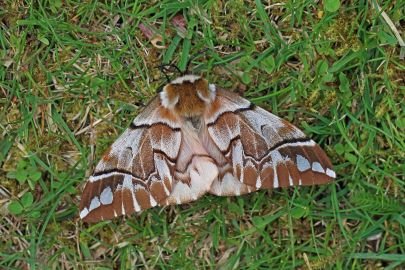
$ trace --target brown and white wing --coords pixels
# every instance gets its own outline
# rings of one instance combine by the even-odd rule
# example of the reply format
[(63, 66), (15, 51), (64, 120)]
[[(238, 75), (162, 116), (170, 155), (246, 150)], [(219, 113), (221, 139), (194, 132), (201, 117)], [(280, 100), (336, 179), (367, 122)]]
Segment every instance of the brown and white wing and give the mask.
[(230, 92), (223, 90), (218, 90), (216, 99), (205, 113), (204, 118), (206, 125), (206, 129), (203, 141), (210, 154), (217, 162), (219, 169), (219, 179), (213, 183), (210, 192), (217, 195), (238, 195), (260, 189), (305, 185), (321, 184), (329, 182), (336, 176), (332, 168), (332, 164), (322, 149), (312, 140), (307, 138), (303, 132), (288, 122), (252, 104), (248, 101)]
[(80, 217), (86, 222), (95, 222), (100, 220), (109, 219), (122, 215), (126, 215), (158, 205), (165, 205), (167, 197), (171, 194), (174, 181), (173, 174), (182, 139), (181, 124), (172, 111), (160, 106), (160, 100), (156, 97), (138, 116), (129, 127), (112, 145), (104, 155), (86, 184), (82, 197), (80, 207)]

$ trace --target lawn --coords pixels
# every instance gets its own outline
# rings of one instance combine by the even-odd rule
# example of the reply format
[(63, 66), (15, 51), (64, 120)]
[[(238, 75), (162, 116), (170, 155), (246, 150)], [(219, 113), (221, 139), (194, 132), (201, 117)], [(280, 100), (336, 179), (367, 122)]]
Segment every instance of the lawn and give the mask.
[[(0, 7), (0, 269), (352, 269), (403, 269), (405, 265), (405, 112), (405, 70), (403, 37), (405, 2), (401, 1), (343, 1), (339, 7), (339, 0), (265, 1), (120, 1), (2, 0)], [(157, 66), (173, 62), (183, 71), (190, 59), (190, 72), (202, 75), (216, 85), (239, 93), (254, 103), (292, 122), (321, 145), (331, 159), (337, 173), (336, 181), (328, 185), (261, 191), (238, 197), (217, 197), (209, 195), (187, 205), (153, 208), (136, 215), (90, 225), (80, 222), (78, 206), (85, 182), (106, 149), (124, 130), (167, 80)]]

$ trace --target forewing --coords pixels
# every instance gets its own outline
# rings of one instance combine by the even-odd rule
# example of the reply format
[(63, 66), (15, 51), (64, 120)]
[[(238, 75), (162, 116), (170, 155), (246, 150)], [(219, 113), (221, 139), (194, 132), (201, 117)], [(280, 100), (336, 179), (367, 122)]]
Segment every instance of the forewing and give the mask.
[(209, 110), (205, 113), (206, 133), (203, 141), (210, 154), (220, 165), (224, 172), (217, 182), (212, 183), (211, 193), (219, 195), (237, 195), (250, 192), (258, 189), (284, 187), (298, 185), (309, 185), (326, 183), (335, 178), (335, 173), (332, 168), (332, 164), (322, 149), (312, 140), (307, 138), (303, 132), (288, 122), (252, 104), (248, 101), (230, 92), (218, 90), (216, 99)]
[(89, 179), (84, 189), (80, 206), (80, 217), (86, 222), (96, 222), (101, 220), (129, 214), (158, 205), (163, 205), (171, 192), (174, 181), (173, 174), (182, 139), (181, 124), (178, 118), (169, 110), (161, 106), (159, 101), (156, 97), (133, 122), (127, 130), (112, 144), (96, 167), (94, 173)]

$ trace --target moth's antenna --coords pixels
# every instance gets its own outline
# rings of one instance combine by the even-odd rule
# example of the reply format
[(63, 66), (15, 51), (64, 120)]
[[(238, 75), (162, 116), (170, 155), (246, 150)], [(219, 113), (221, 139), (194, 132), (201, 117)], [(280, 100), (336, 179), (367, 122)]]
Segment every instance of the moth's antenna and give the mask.
[(210, 48), (206, 48), (204, 49), (199, 51), (190, 57), (186, 65), (185, 71), (182, 74), (184, 75), (188, 73), (189, 73), (189, 67), (192, 61), (195, 60), (195, 59), (209, 50), (210, 50)]
[(170, 82), (170, 78), (166, 72), (166, 68), (165, 70), (166, 65), (164, 64), (162, 65), (156, 66), (156, 68), (158, 68), (161, 73), (166, 77), (167, 82)]
[(171, 70), (168, 69), (173, 68), (180, 74), (183, 74), (180, 69), (176, 65), (172, 64), (163, 64), (155, 67), (160, 69), (159, 70), (163, 73), (166, 78), (167, 82), (170, 82), (171, 80), (171, 78), (169, 77), (167, 72)]
[(176, 70), (179, 74), (183, 74), (182, 73), (180, 69), (177, 65), (171, 64), (167, 65), (168, 66), (176, 69)]

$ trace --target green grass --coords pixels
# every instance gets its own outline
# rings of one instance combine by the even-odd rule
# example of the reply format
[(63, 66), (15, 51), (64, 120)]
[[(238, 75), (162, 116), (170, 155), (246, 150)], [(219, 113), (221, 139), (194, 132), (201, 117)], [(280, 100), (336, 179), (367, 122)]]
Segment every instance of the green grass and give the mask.
[[(405, 67), (396, 37), (372, 1), (347, 1), (335, 12), (326, 11), (322, 1), (283, 1), (269, 5), (264, 1), (166, 1), (121, 1), (115, 4), (95, 1), (23, 1), (4, 0), (0, 5), (0, 214), (0, 269), (128, 269), (135, 266), (141, 269), (381, 269), (400, 269), (405, 266), (405, 181), (404, 176), (405, 130)], [(248, 99), (296, 124), (324, 147), (335, 166), (338, 176), (336, 183), (324, 186), (258, 192), (246, 196), (227, 198), (208, 196), (188, 205), (151, 209), (125, 219), (103, 222), (89, 226), (78, 220), (78, 205), (83, 185), (103, 152), (120, 134), (166, 80), (155, 66), (172, 61), (184, 68), (190, 56), (206, 48), (206, 52), (192, 62), (191, 70), (208, 78), (219, 86), (240, 92)], [(379, 1), (382, 9), (400, 31), (405, 18), (403, 1)], [(163, 37), (164, 49), (155, 49), (139, 29), (139, 23), (153, 25)], [(170, 19), (180, 12), (188, 20), (186, 35), (179, 36)]]

